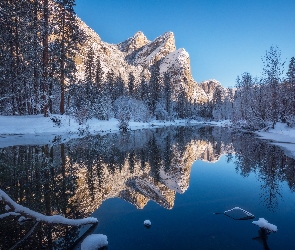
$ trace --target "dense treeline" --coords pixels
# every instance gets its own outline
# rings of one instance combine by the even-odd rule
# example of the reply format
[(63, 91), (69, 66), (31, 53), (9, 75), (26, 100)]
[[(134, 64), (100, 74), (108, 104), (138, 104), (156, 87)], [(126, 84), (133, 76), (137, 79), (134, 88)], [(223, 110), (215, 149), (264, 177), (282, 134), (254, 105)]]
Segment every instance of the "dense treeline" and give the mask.
[(227, 93), (221, 86), (217, 86), (212, 101), (205, 107), (207, 111), (203, 117), (219, 120), (224, 119), (230, 119), (236, 125), (253, 130), (272, 127), (278, 122), (286, 123), (289, 126), (295, 126), (295, 57), (291, 58), (286, 75), (284, 75), (284, 64), (281, 60), (281, 51), (276, 47), (272, 47), (266, 53), (263, 59), (263, 75), (260, 77), (253, 77), (250, 73), (246, 72), (237, 77), (236, 84), (234, 91)]
[(238, 77), (236, 85), (237, 89), (234, 102), (233, 119), (234, 122), (242, 122), (247, 126), (253, 129), (257, 129), (270, 126), (273, 127), (278, 121), (286, 123), (290, 126), (295, 125), (295, 57), (291, 58), (286, 76), (283, 75), (283, 68), (284, 64), (281, 61), (279, 48), (271, 47), (269, 51), (267, 51), (263, 59), (264, 68), (263, 69), (263, 75), (260, 79), (252, 77), (249, 73), (245, 73)]
[[(160, 61), (151, 66), (150, 70), (151, 74), (149, 78), (142, 76), (139, 82), (130, 71), (127, 82), (124, 82), (121, 75), (116, 75), (112, 69), (106, 72), (102, 68), (99, 56), (94, 55), (93, 48), (89, 47), (85, 62), (85, 79), (77, 83), (70, 86), (70, 98), (69, 113), (74, 115), (78, 120), (81, 125), (86, 119), (94, 117), (101, 120), (107, 120), (113, 117), (119, 119), (121, 128), (127, 128), (129, 120), (146, 122), (153, 118), (160, 120), (170, 120), (180, 118), (190, 118), (196, 115), (198, 110), (196, 104), (191, 104), (188, 99), (185, 89), (179, 84), (175, 83), (170, 73), (160, 74)], [(172, 99), (172, 92), (178, 98)]]
[(18, 1), (0, 1), (0, 113), (7, 115), (43, 114), (46, 116), (50, 112), (60, 112), (62, 115), (65, 111), (65, 87), (68, 81), (73, 80), (75, 70), (74, 55), (77, 50), (77, 46), (83, 37), (77, 26), (74, 10), (74, 0), (58, 0), (54, 1), (48, 0), (22, 0)]
[(234, 124), (250, 129), (258, 129), (270, 127), (274, 127), (277, 122), (281, 122), (285, 123), (289, 126), (295, 126), (295, 58), (292, 57), (288, 66), (288, 70), (286, 75), (284, 75), (284, 64), (281, 60), (281, 51), (276, 47), (271, 47), (269, 51), (268, 50), (263, 58), (263, 74), (261, 78), (254, 77), (249, 73), (244, 73), (237, 78), (235, 96), (234, 96), (232, 112), (232, 120)]

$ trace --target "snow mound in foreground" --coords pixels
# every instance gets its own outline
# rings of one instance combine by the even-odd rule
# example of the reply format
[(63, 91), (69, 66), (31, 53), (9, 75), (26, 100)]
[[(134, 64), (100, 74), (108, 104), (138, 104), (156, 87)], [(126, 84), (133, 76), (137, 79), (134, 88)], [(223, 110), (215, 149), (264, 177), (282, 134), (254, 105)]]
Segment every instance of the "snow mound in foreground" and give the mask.
[(270, 223), (268, 221), (263, 218), (259, 218), (259, 220), (257, 221), (253, 221), (252, 223), (260, 227), (261, 228), (263, 228), (273, 232), (277, 232), (277, 226)]
[(151, 225), (151, 221), (150, 220), (146, 220), (145, 219), (144, 224), (146, 227), (150, 227)]
[(84, 239), (84, 240), (81, 245), (81, 250), (96, 250), (103, 247), (107, 246), (108, 244), (107, 236), (102, 234), (92, 234), (88, 236)]

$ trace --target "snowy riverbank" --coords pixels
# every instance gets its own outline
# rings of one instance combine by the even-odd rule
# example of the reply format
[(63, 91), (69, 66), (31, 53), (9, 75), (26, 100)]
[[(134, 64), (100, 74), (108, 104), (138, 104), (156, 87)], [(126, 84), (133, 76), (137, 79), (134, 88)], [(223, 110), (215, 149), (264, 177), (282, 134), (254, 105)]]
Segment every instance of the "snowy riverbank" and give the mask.
[[(104, 121), (95, 119), (88, 120), (85, 124), (80, 125), (72, 118), (66, 115), (53, 115), (49, 117), (44, 117), (41, 115), (35, 115), (31, 116), (0, 116), (0, 148), (17, 145), (27, 145), (48, 144), (65, 142), (73, 138), (77, 138), (85, 136), (88, 133), (92, 135), (98, 134), (115, 133), (119, 131), (118, 124), (118, 120), (112, 119), (108, 121)], [(274, 129), (271, 129), (265, 132), (255, 132), (260, 138), (269, 140), (282, 148), (290, 156), (294, 158), (295, 156), (295, 128), (290, 128), (286, 125), (281, 123), (277, 123)], [(130, 122), (128, 127), (132, 130), (170, 126), (173, 125), (183, 126), (187, 125), (186, 120), (162, 121), (155, 120), (147, 123), (139, 122)], [(190, 124), (195, 125), (193, 124), (220, 126), (230, 126), (230, 121), (212, 122), (202, 122), (192, 120)]]
[(277, 123), (274, 128), (264, 132), (256, 132), (256, 133), (259, 137), (260, 138), (264, 139), (269, 140), (274, 144), (282, 148), (286, 153), (288, 155), (293, 158), (295, 157), (295, 128), (291, 128), (286, 125), (287, 124), (281, 123)]
[[(53, 115), (49, 117), (44, 117), (41, 115), (35, 115), (31, 116), (0, 116), (0, 148), (17, 145), (25, 145), (48, 144), (63, 142), (65, 142), (73, 138), (83, 137), (88, 133), (92, 135), (99, 134), (114, 133), (119, 131), (117, 119), (112, 119), (108, 121), (93, 119), (88, 120), (85, 124), (80, 125), (72, 118), (66, 115)], [(147, 128), (152, 128), (169, 126), (174, 125), (182, 126), (187, 124), (185, 120), (161, 121), (155, 120), (147, 123), (139, 122), (130, 122), (128, 127), (132, 130)], [(205, 123), (207, 124), (221, 126), (229, 123), (227, 120), (222, 122)], [(190, 124), (204, 124), (204, 122), (191, 120)]]

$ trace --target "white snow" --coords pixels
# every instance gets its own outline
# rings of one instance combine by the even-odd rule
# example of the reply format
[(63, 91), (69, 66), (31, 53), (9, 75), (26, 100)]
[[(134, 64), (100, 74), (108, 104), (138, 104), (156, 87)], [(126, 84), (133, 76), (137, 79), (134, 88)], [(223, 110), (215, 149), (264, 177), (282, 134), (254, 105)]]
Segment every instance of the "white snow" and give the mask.
[(273, 232), (276, 232), (277, 230), (277, 226), (270, 223), (266, 220), (263, 218), (259, 218), (259, 220), (257, 221), (253, 221), (252, 223), (260, 227), (261, 228), (267, 229)]
[(170, 53), (164, 58), (162, 63), (160, 65), (160, 73), (163, 74), (163, 73), (168, 71), (172, 66), (178, 69), (180, 69), (184, 67), (187, 63), (187, 60), (189, 60), (189, 54), (185, 51), (186, 50), (182, 48)]
[(151, 226), (151, 221), (149, 220), (145, 220), (144, 223), (144, 225), (148, 227)]
[(267, 131), (262, 132), (262, 131), (255, 133), (261, 138), (274, 141), (275, 142), (274, 144), (281, 147), (286, 153), (289, 156), (293, 158), (295, 157), (295, 128), (291, 128), (286, 125), (287, 124), (281, 123), (277, 123), (274, 128), (275, 129), (270, 129)]
[(18, 222), (21, 223), (27, 220), (24, 216), (20, 216), (22, 217), (19, 217)]
[(107, 236), (102, 234), (92, 234), (88, 236), (87, 236), (81, 244), (81, 250), (96, 250), (100, 248), (108, 245), (108, 243)]

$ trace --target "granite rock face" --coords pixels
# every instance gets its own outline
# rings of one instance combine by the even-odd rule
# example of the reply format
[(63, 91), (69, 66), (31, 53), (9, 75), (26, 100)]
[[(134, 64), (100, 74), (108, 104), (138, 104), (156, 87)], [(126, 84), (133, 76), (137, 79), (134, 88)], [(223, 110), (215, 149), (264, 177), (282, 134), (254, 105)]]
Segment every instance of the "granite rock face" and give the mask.
[[(79, 20), (81, 29), (85, 32), (87, 38), (85, 43), (81, 46), (80, 51), (76, 58), (78, 71), (77, 77), (82, 81), (85, 77), (85, 66), (84, 66), (88, 51), (91, 49), (94, 51), (95, 58), (99, 58), (103, 71), (103, 78), (106, 79), (107, 72), (113, 71), (114, 75), (122, 78), (126, 87), (128, 83), (128, 79), (130, 72), (135, 78), (135, 84), (140, 84), (143, 77), (147, 82), (150, 78), (155, 65), (156, 64), (160, 67), (160, 75), (164, 78), (165, 73), (169, 74), (171, 82), (175, 93), (181, 88), (185, 90), (188, 100), (192, 103), (206, 103), (208, 98), (205, 92), (193, 78), (191, 74), (190, 61), (189, 55), (183, 48), (177, 49), (175, 43), (175, 38), (173, 32), (167, 32), (150, 42), (141, 31), (137, 32), (133, 36), (118, 44), (110, 44), (102, 41), (98, 34), (86, 25), (83, 21)], [(178, 97), (172, 95), (172, 100)]]

